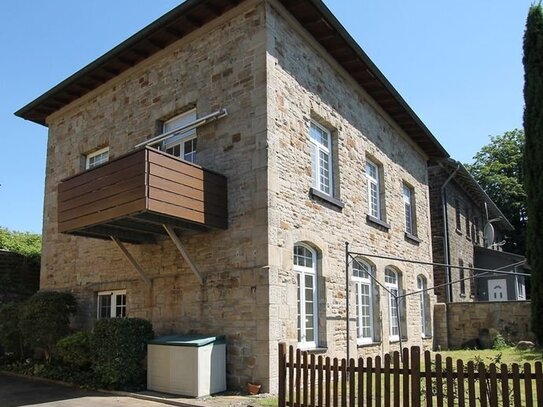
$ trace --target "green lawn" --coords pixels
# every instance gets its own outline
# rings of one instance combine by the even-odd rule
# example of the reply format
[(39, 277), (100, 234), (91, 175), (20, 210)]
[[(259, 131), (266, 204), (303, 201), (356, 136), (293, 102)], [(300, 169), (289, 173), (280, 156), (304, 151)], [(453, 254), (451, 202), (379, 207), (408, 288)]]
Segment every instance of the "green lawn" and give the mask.
[(511, 347), (498, 350), (493, 349), (483, 350), (459, 350), (435, 352), (442, 355), (444, 361), (445, 357), (450, 357), (454, 360), (461, 359), (466, 363), (470, 361), (478, 362), (482, 361), (487, 365), (491, 363), (495, 363), (499, 364), (503, 363), (508, 364), (517, 363), (521, 365), (527, 362), (533, 364), (537, 361), (543, 361), (543, 350), (539, 349), (525, 350), (521, 350)]

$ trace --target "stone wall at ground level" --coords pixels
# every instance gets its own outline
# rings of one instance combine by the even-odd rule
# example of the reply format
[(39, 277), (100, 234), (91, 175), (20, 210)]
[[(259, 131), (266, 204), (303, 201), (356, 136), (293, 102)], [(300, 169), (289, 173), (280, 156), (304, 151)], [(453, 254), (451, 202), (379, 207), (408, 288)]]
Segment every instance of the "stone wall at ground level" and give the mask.
[[(466, 344), (472, 343), (483, 334), (481, 332), (495, 330), (499, 333), (508, 341), (513, 343), (523, 340), (533, 340), (530, 323), (531, 319), (531, 301), (506, 301), (504, 302), (485, 302), (437, 304), (434, 309), (434, 325), (436, 329), (434, 335), (436, 340), (434, 344), (436, 349), (459, 348)], [(444, 307), (447, 312), (442, 312)]]

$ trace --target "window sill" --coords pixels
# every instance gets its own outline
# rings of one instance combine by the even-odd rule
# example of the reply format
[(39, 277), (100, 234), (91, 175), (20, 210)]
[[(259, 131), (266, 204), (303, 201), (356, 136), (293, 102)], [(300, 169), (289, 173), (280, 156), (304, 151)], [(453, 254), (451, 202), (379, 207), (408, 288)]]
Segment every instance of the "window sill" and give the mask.
[(466, 298), (466, 294), (464, 293), (460, 293), (459, 296), (461, 298)]
[(373, 342), (358, 342), (357, 344), (357, 348), (361, 348), (373, 346), (377, 346), (381, 345), (381, 342), (375, 341)]
[(420, 239), (416, 236), (409, 233), (405, 232), (405, 236), (404, 234), (405, 240), (406, 240), (417, 245), (421, 243), (421, 239)]
[(332, 205), (341, 210), (345, 206), (343, 202), (312, 187), (310, 189), (310, 196), (318, 198)]
[(466, 235), (466, 239), (469, 241), (472, 241), (471, 237), (467, 236)]
[(366, 215), (366, 220), (369, 225), (376, 226), (386, 229), (387, 231), (389, 230), (391, 226), (387, 223), (381, 220), (370, 215)]
[(457, 228), (455, 230), (457, 234), (462, 235), (462, 230)]
[(423, 335), (420, 337), (424, 340), (432, 339), (432, 335)]
[(304, 352), (306, 352), (310, 354), (323, 354), (327, 352), (328, 350), (328, 348), (321, 347), (311, 348), (299, 347), (298, 349)]

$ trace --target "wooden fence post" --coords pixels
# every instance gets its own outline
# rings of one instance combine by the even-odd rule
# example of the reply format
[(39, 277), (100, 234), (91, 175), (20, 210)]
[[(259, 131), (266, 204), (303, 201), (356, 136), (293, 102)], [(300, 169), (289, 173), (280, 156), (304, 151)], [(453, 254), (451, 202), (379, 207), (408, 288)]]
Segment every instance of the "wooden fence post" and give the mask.
[(415, 346), (411, 348), (411, 382), (412, 386), (411, 391), (411, 405), (414, 407), (421, 405), (421, 398), (420, 385), (421, 381), (420, 376), (420, 358), (421, 356), (419, 347)]
[(279, 359), (279, 394), (278, 407), (286, 407), (286, 343), (279, 343), (278, 357)]

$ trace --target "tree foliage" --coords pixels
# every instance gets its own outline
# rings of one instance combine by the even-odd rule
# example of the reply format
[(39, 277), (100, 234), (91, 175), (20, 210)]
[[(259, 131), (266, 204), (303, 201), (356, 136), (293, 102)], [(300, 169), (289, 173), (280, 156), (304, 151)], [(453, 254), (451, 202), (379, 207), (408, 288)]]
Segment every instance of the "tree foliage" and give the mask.
[(0, 227), (0, 249), (8, 250), (25, 256), (34, 261), (40, 262), (41, 250), (42, 240), (41, 235), (27, 232), (12, 231), (4, 227)]
[(527, 257), (532, 270), (531, 286), (532, 310), (532, 328), (540, 344), (543, 343), (543, 325), (540, 320), (543, 312), (543, 11), (541, 3), (530, 7), (527, 19), (524, 41), (524, 55), (523, 60), (525, 76), (524, 93), (525, 104), (524, 117), (524, 127), (526, 142), (524, 161), (525, 179), (525, 184), (528, 197), (527, 202), (528, 215), (527, 236)]
[(72, 294), (68, 293), (48, 291), (42, 291), (37, 293), (20, 305), (18, 314), (19, 322), (19, 328), (26, 345), (33, 349), (42, 348), (45, 352), (48, 361), (54, 346), (58, 340), (66, 336), (70, 333), (69, 318), (75, 314), (77, 307), (76, 300)]
[(504, 250), (524, 255), (525, 251), (525, 239), (527, 216), (527, 205), (524, 185), (523, 158), (525, 138), (522, 130), (516, 129), (497, 136), (491, 137), (490, 143), (484, 146), (474, 157), (474, 163), (466, 166), (476, 180), (515, 228), (515, 231), (509, 232), (506, 238), (506, 243)]

